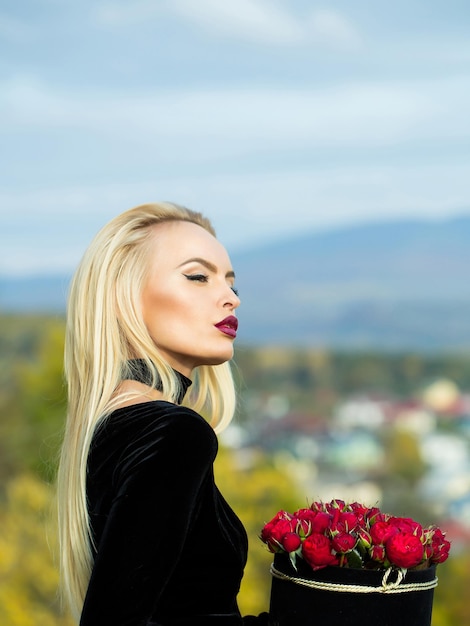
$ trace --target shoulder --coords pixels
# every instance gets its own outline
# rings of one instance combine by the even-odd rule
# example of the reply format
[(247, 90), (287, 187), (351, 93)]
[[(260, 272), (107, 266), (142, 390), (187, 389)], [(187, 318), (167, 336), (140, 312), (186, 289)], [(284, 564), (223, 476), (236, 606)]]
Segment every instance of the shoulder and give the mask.
[(139, 432), (150, 432), (155, 431), (159, 433), (165, 432), (169, 434), (175, 433), (181, 436), (185, 433), (202, 435), (213, 439), (217, 438), (212, 428), (202, 416), (190, 408), (161, 400), (135, 404), (117, 409), (109, 415), (106, 421), (109, 426), (113, 428), (129, 430), (135, 432), (138, 436)]
[(88, 493), (91, 509), (98, 507), (103, 499), (124, 506), (138, 507), (149, 504), (152, 494), (158, 494), (157, 502), (161, 503), (164, 497), (172, 501), (176, 494), (196, 494), (205, 480), (212, 475), (213, 463), (217, 453), (217, 438), (211, 426), (196, 412), (188, 408), (162, 401), (136, 404), (118, 409), (108, 415), (95, 434), (88, 459)]
[(194, 461), (208, 462), (212, 463), (217, 453), (217, 438), (213, 429), (202, 416), (189, 408), (163, 401), (154, 401), (123, 407), (112, 412), (106, 419), (95, 435), (92, 448), (121, 459), (132, 460), (139, 465), (143, 462), (147, 464), (165, 459), (167, 463), (172, 455), (176, 458), (189, 458)]

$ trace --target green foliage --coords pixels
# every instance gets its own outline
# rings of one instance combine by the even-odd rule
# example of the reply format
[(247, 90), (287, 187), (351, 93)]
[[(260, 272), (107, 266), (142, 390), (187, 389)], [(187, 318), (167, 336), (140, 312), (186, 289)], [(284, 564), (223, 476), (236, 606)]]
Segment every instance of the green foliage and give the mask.
[(451, 379), (461, 388), (470, 388), (470, 354), (448, 354), (355, 352), (327, 351), (323, 349), (308, 348), (304, 350), (268, 346), (260, 348), (237, 348), (235, 358), (245, 380), (256, 381), (256, 387), (270, 391), (274, 391), (281, 385), (284, 390), (289, 391), (296, 389), (308, 392), (311, 398), (320, 389), (328, 389), (333, 391), (335, 395), (346, 395), (360, 391), (381, 392), (402, 396), (410, 396), (433, 380), (444, 376)]

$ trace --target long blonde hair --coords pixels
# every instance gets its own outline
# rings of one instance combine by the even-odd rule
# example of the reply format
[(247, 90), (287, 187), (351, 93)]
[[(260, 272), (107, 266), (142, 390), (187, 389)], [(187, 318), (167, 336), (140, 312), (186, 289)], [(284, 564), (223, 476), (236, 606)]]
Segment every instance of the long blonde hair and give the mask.
[[(65, 349), (65, 374), (68, 386), (68, 411), (57, 482), (61, 577), (63, 594), (70, 606), (73, 616), (79, 620), (93, 564), (93, 542), (87, 505), (86, 487), (87, 461), (92, 438), (97, 426), (116, 406), (116, 389), (125, 376), (128, 359), (145, 358), (155, 380), (161, 379), (164, 398), (175, 402), (180, 392), (179, 381), (171, 367), (161, 357), (144, 324), (140, 305), (142, 289), (147, 275), (149, 247), (154, 226), (165, 221), (188, 221), (199, 225), (215, 236), (211, 223), (199, 213), (171, 203), (157, 203), (138, 206), (117, 216), (98, 233), (86, 252), (72, 280), (68, 302)], [(235, 391), (229, 363), (198, 367), (189, 402), (194, 410), (205, 413), (216, 431), (222, 430), (231, 420), (235, 407)]]

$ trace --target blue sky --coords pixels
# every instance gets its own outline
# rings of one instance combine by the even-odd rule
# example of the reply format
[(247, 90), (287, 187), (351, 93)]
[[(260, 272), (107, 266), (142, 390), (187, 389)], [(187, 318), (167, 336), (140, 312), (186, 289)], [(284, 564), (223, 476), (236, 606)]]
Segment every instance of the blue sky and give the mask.
[(71, 271), (94, 233), (115, 214), (142, 202), (169, 199), (205, 212), (212, 218), (221, 240), (233, 251), (308, 230), (316, 231), (368, 220), (423, 217), (437, 219), (470, 212), (470, 3), (466, 0), (331, 0), (320, 3), (310, 0), (3, 0), (0, 6), (0, 274)]

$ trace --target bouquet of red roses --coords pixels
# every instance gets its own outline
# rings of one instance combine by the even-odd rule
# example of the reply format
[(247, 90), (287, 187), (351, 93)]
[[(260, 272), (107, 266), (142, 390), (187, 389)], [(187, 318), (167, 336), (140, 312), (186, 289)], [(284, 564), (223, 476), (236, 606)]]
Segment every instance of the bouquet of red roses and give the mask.
[(448, 557), (450, 545), (443, 532), (436, 526), (423, 527), (411, 518), (397, 517), (384, 513), (377, 507), (370, 508), (357, 502), (347, 503), (337, 498), (327, 503), (315, 502), (309, 507), (290, 513), (282, 510), (262, 528), (261, 539), (273, 553), (285, 552), (289, 555), (292, 564), (296, 569), (296, 558), (302, 558), (314, 571), (329, 566), (371, 569), (386, 569), (390, 568), (411, 569), (425, 568), (431, 564), (444, 562)]

